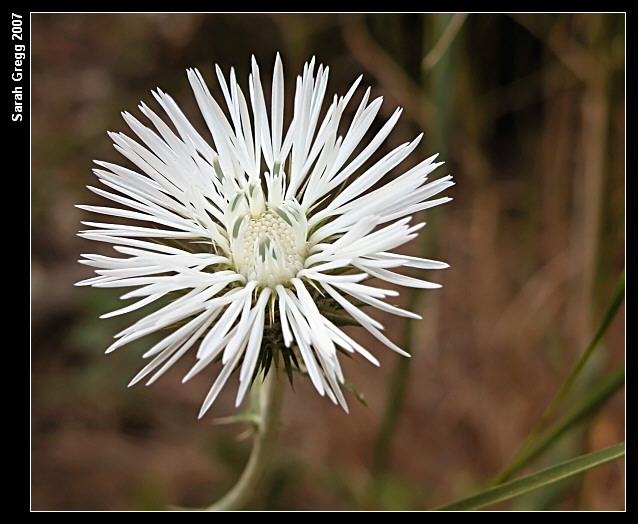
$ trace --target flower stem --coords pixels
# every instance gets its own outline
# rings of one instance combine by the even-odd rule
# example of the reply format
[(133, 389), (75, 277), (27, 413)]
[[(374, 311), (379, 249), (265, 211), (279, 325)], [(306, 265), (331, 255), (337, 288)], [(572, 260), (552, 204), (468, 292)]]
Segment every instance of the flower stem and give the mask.
[(285, 380), (286, 375), (273, 366), (269, 371), (260, 386), (259, 398), (260, 408), (258, 427), (250, 457), (242, 474), (237, 482), (230, 491), (214, 504), (206, 508), (205, 511), (226, 511), (239, 510), (251, 499), (263, 478), (273, 451), (279, 427)]

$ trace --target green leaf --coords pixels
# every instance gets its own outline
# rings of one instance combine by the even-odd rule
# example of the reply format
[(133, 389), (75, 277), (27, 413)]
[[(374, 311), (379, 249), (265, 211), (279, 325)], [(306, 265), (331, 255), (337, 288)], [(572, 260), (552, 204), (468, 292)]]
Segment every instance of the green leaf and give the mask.
[(346, 380), (345, 380), (343, 384), (345, 388), (349, 390), (352, 394), (354, 394), (356, 398), (360, 403), (366, 407), (368, 407), (368, 405), (363, 394), (360, 392), (358, 390), (352, 383)]
[(582, 371), (594, 350), (595, 350), (619, 309), (624, 300), (625, 290), (625, 271), (623, 270), (619, 278), (613, 294), (607, 309), (595, 334), (568, 378), (546, 411), (538, 426), (541, 426), (550, 418), (575, 381)]
[(625, 456), (625, 443), (620, 443), (605, 449), (590, 453), (561, 463), (528, 476), (493, 487), (474, 495), (434, 509), (441, 511), (465, 511), (478, 509), (507, 500), (584, 472), (595, 467)]
[(608, 307), (595, 334), (572, 371), (537, 424), (531, 432), (514, 458), (493, 479), (491, 484), (499, 484), (506, 480), (514, 473), (519, 470), (543, 450), (566, 429), (585, 415), (595, 409), (624, 383), (624, 365), (613, 373), (590, 391), (583, 401), (570, 411), (567, 416), (543, 433), (550, 420), (582, 371), (619, 309), (624, 300), (625, 290), (625, 270), (620, 275)]
[(581, 398), (579, 402), (570, 409), (555, 423), (535, 439), (522, 448), (513, 460), (492, 480), (491, 485), (499, 484), (524, 467), (544, 451), (569, 429), (589, 415), (598, 410), (610, 396), (622, 388), (625, 382), (625, 367), (623, 363), (592, 388)]

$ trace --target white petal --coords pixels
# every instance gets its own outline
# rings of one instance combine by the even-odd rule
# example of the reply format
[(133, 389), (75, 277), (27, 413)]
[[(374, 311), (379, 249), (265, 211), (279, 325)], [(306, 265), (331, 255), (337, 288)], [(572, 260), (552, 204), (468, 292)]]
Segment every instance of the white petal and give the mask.
[(240, 386), (236, 400), (236, 406), (239, 406), (243, 399), (252, 379), (261, 347), (264, 327), (265, 307), (271, 293), (269, 288), (263, 289), (257, 302), (253, 310), (254, 314), (252, 316), (250, 333), (248, 343), (244, 355), (244, 361), (240, 373)]

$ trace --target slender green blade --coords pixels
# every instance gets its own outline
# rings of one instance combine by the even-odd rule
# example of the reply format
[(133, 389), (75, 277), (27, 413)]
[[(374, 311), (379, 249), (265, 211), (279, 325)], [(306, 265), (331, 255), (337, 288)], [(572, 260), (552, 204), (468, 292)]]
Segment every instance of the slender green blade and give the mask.
[(543, 452), (568, 430), (588, 416), (595, 412), (614, 394), (624, 386), (625, 380), (625, 367), (624, 362), (587, 392), (580, 401), (569, 410), (554, 424), (521, 451), (511, 463), (491, 483), (492, 485), (501, 483), (514, 473), (520, 470)]
[(528, 436), (522, 447), (512, 461), (493, 478), (491, 484), (500, 484), (509, 478), (534, 458), (568, 427), (588, 413), (595, 409), (624, 383), (624, 365), (619, 368), (605, 379), (586, 396), (585, 400), (552, 427), (546, 430), (548, 423), (580, 374), (614, 318), (624, 300), (625, 292), (625, 270), (620, 275), (615, 289), (607, 309), (595, 334), (588, 346), (565, 382), (535, 427)]
[(465, 511), (478, 509), (513, 498), (578, 474), (611, 461), (621, 458), (625, 453), (625, 443), (619, 443), (608, 448), (577, 457), (548, 468), (534, 474), (493, 487), (474, 495), (437, 508), (440, 511)]

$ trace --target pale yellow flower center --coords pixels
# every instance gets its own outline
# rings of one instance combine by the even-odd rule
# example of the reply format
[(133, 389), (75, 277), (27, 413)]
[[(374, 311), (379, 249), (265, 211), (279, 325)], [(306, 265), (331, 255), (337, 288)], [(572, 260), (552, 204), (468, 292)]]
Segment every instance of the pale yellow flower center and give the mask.
[(271, 287), (285, 283), (291, 279), (302, 269), (306, 254), (305, 241), (305, 236), (294, 230), (295, 219), (284, 209), (275, 210), (267, 209), (257, 216), (246, 215), (242, 221), (245, 225), (237, 240), (234, 244), (234, 259), (237, 271), (243, 275), (249, 280), (257, 280), (261, 285)]

